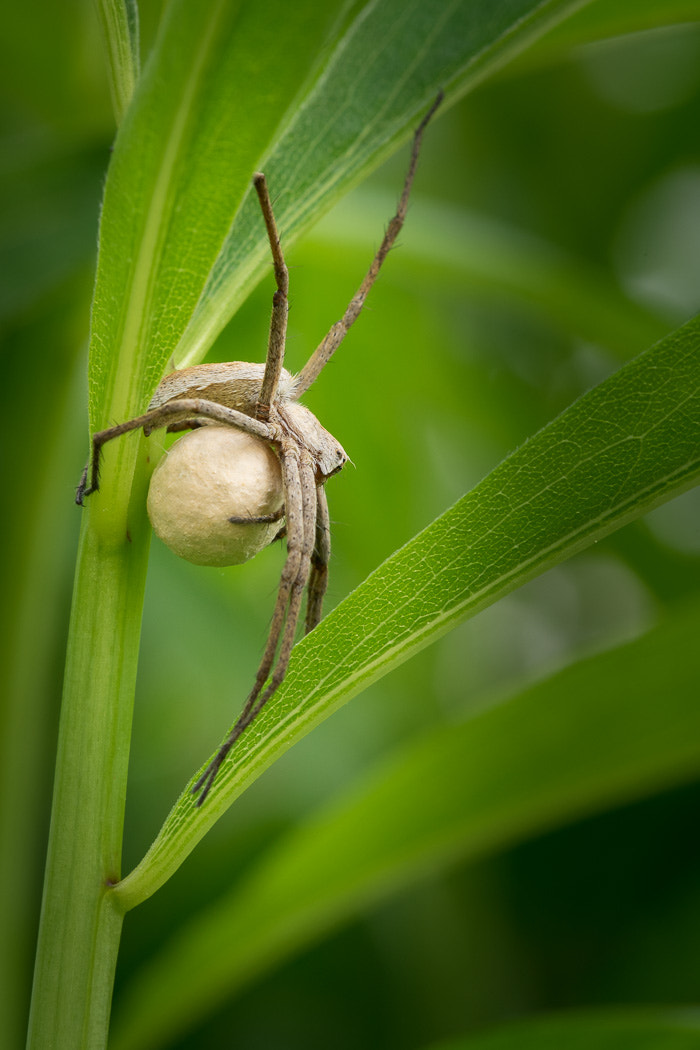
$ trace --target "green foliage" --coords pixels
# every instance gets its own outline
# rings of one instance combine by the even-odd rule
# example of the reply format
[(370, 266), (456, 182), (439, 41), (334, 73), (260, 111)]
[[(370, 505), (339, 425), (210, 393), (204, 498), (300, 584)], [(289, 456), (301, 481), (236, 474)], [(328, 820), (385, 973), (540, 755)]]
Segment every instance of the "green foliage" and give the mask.
[(696, 605), (636, 641), (578, 663), (458, 725), (443, 726), (402, 749), (352, 788), (351, 796), (336, 801), (274, 846), (231, 892), (173, 936), (161, 954), (133, 978), (117, 1022), (114, 1046), (134, 1049), (165, 1044), (169, 1034), (193, 1024), (215, 1004), (259, 972), (356, 912), (429, 870), (494, 851), (550, 826), (698, 775), (700, 771), (700, 707), (697, 703), (700, 657), (693, 644), (700, 628), (700, 608)]
[[(115, 1046), (227, 1044), (234, 1016), (238, 1045), (419, 1047), (453, 1036), (450, 1046), (692, 1045), (695, 1020), (670, 1013), (579, 1014), (500, 1026), (510, 1016), (628, 1001), (680, 1003), (694, 997), (698, 852), (686, 830), (697, 819), (697, 513), (694, 494), (665, 503), (698, 481), (700, 332), (691, 229), (699, 206), (690, 129), (700, 116), (698, 27), (647, 33), (570, 54), (578, 43), (698, 17), (697, 5), (514, 0), (426, 3), (186, 3), (101, 3), (66, 16), (46, 1), (7, 14), (3, 135), (13, 148), (1, 208), (5, 374), (13, 393), (5, 424), (23, 437), (8, 469), (4, 540), (7, 622), (2, 637), (2, 921), (0, 1042), (21, 1045), (35, 931), (72, 549), (78, 515), (70, 500), (85, 453), (84, 404), (74, 381), (77, 352), (87, 339), (88, 287), (102, 171), (107, 167), (90, 335), (90, 427), (131, 416), (144, 406), (164, 369), (202, 359), (263, 359), (271, 289), (264, 232), (249, 184), (252, 170), (267, 172), (293, 282), (287, 363), (297, 369), (352, 296), (393, 207), (406, 163), (405, 151), (319, 224), (319, 216), (405, 141), (440, 87), (448, 97), (427, 137), (407, 226), (361, 319), (308, 400), (358, 464), (328, 486), (335, 538), (329, 616), (296, 650), (285, 687), (238, 746), (204, 809), (195, 810), (185, 787), (245, 695), (257, 661), (283, 552), (270, 551), (245, 569), (207, 573), (152, 551), (124, 837), (123, 820), (149, 530), (144, 511), (147, 478), (163, 443), (132, 436), (109, 449), (100, 494), (84, 513), (69, 640), (30, 1046), (104, 1046), (123, 912), (160, 890), (126, 925), (115, 996)], [(366, 697), (327, 717), (374, 682)], [(234, 813), (203, 838), (236, 798)], [(626, 524), (663, 502), (646, 523)]]
[(117, 123), (120, 123), (131, 101), (140, 73), (138, 11), (135, 0), (98, 0), (96, 7), (101, 26), (109, 66), (111, 97)]
[(379, 568), (297, 647), (296, 659), (272, 706), (267, 706), (236, 749), (237, 760), (220, 773), (207, 807), (196, 808), (189, 783), (142, 864), (113, 891), (123, 907), (131, 908), (158, 889), (239, 794), (297, 740), (353, 696), (456, 625), (536, 575), (697, 481), (700, 467), (700, 320), (694, 320), (588, 393), (508, 459), (458, 503)]
[[(408, 137), (419, 116), (441, 89), (448, 102), (492, 72), (576, 4), (563, 0), (535, 3), (525, 0), (480, 7), (479, 11), (459, 0), (449, 0), (438, 11), (420, 1), (385, 0), (379, 4), (364, 4), (338, 37), (313, 86), (265, 155), (264, 165), (269, 184), (278, 195), (275, 215), (289, 245), (344, 191)], [(267, 267), (269, 250), (259, 220), (257, 201), (251, 193), (231, 229), (191, 321), (174, 356), (179, 367), (200, 358)]]

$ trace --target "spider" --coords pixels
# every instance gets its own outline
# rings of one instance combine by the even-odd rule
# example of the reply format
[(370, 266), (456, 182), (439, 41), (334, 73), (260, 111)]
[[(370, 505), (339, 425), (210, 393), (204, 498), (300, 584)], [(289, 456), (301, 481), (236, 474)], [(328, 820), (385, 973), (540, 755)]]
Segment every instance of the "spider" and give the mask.
[(414, 133), (410, 160), (397, 210), (367, 273), (341, 319), (335, 323), (296, 377), (283, 368), (288, 307), (288, 275), (264, 174), (256, 173), (252, 180), (259, 199), (272, 254), (276, 285), (273, 300), (266, 364), (234, 363), (197, 365), (170, 373), (160, 382), (146, 413), (92, 435), (92, 454), (76, 492), (76, 503), (82, 506), (84, 498), (98, 490), (101, 448), (106, 442), (140, 428), (146, 436), (159, 427), (171, 432), (215, 425), (235, 428), (270, 445), (278, 457), (282, 476), (283, 508), (275, 513), (246, 518), (228, 518), (235, 524), (281, 523), (273, 539), (286, 535), (287, 551), (267, 642), (251, 691), (238, 718), (219, 750), (192, 788), (198, 807), (204, 802), (229, 751), (281, 684), (288, 666), (300, 614), (303, 590), (307, 589), (305, 634), (320, 622), (330, 554), (330, 523), (324, 483), (343, 468), (348, 456), (337, 441), (299, 400), (320, 374), (358, 316), (382, 264), (403, 226), (424, 130), (443, 98), (440, 93)]

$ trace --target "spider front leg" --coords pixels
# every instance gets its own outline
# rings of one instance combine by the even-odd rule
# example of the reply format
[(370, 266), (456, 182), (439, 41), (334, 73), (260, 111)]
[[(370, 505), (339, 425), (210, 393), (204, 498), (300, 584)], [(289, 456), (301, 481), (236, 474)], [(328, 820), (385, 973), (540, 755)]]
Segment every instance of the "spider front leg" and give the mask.
[[(84, 498), (99, 490), (99, 477), (102, 446), (108, 442), (129, 432), (148, 425), (152, 420), (157, 427), (153, 412), (148, 412), (143, 415), (110, 428), (95, 433), (92, 438), (92, 444), (91, 455), (85, 466), (76, 492), (75, 501), (77, 505), (82, 506)], [(91, 479), (88, 486), (88, 475)]]
[(195, 398), (187, 398), (170, 401), (128, 421), (95, 433), (92, 439), (92, 455), (84, 469), (76, 493), (75, 502), (82, 507), (84, 498), (99, 490), (99, 474), (102, 448), (106, 443), (131, 431), (142, 429), (147, 436), (155, 429), (174, 426), (178, 430), (182, 424), (191, 428), (198, 425), (197, 418), (226, 424), (268, 441), (277, 442), (279, 438), (278, 428), (268, 423), (254, 419), (241, 412), (205, 399)]
[(342, 342), (349, 329), (360, 314), (366, 298), (379, 273), (380, 269), (402, 228), (406, 217), (408, 202), (415, 174), (424, 130), (444, 98), (441, 91), (414, 133), (411, 156), (397, 211), (390, 221), (381, 244), (362, 283), (347, 308), (341, 320), (334, 324), (295, 379), (294, 396), (297, 400), (310, 387)]
[(273, 303), (265, 370), (255, 414), (258, 419), (267, 420), (277, 391), (284, 360), (288, 309), (288, 295), (289, 281), (288, 272), (284, 259), (265, 176), (257, 172), (252, 180), (260, 202), (272, 254), (277, 288), (273, 296)]
[(279, 452), (284, 486), (287, 536), (287, 557), (283, 570), (267, 643), (256, 677), (255, 684), (236, 723), (209, 765), (193, 786), (192, 793), (198, 796), (196, 804), (200, 807), (208, 795), (219, 769), (238, 738), (252, 722), (283, 681), (289, 663), (299, 617), (303, 592), (309, 577), (316, 530), (317, 500), (313, 463), (309, 453), (303, 448), (283, 442)]

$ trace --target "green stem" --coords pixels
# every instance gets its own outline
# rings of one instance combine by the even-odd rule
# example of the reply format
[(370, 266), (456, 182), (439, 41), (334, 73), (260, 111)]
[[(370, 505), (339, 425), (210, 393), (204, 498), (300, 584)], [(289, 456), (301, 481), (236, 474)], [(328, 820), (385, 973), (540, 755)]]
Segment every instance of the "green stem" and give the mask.
[(103, 523), (107, 510), (99, 496), (93, 497), (82, 530), (70, 626), (51, 825), (28, 1043), (29, 1049), (98, 1050), (106, 1044), (113, 979), (124, 911), (108, 887), (119, 879), (127, 772), (143, 593), (150, 534), (145, 515), (144, 482), (135, 486), (127, 536), (118, 545), (106, 542), (96, 522)]

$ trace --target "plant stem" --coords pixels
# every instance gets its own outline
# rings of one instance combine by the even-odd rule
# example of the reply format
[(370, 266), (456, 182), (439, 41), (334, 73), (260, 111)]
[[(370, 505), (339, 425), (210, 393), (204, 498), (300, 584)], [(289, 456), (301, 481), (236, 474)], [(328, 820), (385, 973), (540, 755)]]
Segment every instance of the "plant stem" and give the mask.
[(150, 534), (145, 515), (143, 484), (136, 484), (127, 534), (119, 544), (108, 544), (96, 523), (104, 524), (106, 509), (99, 496), (93, 497), (82, 530), (71, 619), (59, 737), (54, 796), (28, 1042), (32, 1049), (97, 1050), (106, 1044), (112, 989), (123, 911), (109, 888), (119, 878), (126, 784), (142, 603)]

